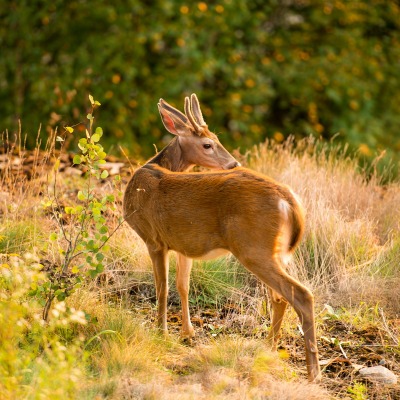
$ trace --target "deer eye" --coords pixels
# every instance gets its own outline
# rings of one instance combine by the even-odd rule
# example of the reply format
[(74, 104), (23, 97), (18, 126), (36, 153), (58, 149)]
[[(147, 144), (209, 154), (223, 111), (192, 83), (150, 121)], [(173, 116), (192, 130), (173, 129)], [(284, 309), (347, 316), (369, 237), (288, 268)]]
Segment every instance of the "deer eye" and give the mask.
[(203, 148), (205, 149), (209, 149), (213, 147), (212, 146), (211, 144), (203, 144)]

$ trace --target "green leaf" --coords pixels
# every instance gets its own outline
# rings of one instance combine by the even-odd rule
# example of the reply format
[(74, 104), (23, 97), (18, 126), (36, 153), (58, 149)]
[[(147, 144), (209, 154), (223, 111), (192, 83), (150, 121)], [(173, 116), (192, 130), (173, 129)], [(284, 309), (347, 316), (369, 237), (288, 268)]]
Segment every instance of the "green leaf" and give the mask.
[(103, 129), (101, 127), (97, 127), (95, 131), (95, 133), (99, 135), (101, 137), (103, 134)]
[(79, 272), (79, 267), (76, 265), (72, 267), (71, 271), (74, 275), (75, 274)]
[(108, 228), (107, 226), (103, 226), (101, 227), (99, 232), (102, 234), (104, 234), (108, 232)]
[(53, 233), (50, 234), (49, 239), (51, 241), (56, 241), (58, 239), (58, 235), (57, 234), (53, 232)]
[(109, 174), (107, 170), (103, 170), (103, 172), (101, 174), (101, 178), (103, 179), (107, 178)]
[(76, 154), (73, 158), (73, 164), (79, 165), (81, 162), (81, 156), (77, 154), (77, 156)]
[(98, 106), (102, 105), (101, 104), (99, 101), (95, 101), (94, 104)]
[(51, 206), (54, 203), (50, 200), (46, 201), (42, 201), (41, 204), (43, 208), (47, 208)]
[(93, 270), (89, 270), (88, 273), (91, 278), (95, 278), (98, 274), (97, 270), (95, 269), (91, 269)]
[(97, 253), (96, 256), (97, 261), (101, 262), (104, 258), (105, 256), (101, 253)]
[(77, 196), (78, 200), (83, 201), (84, 201), (88, 198), (87, 197), (82, 191), (79, 191)]
[(72, 127), (68, 126), (64, 128), (70, 133), (73, 133), (74, 131), (74, 129)]
[(95, 143), (99, 141), (100, 139), (100, 135), (96, 133), (92, 135), (91, 139), (92, 143)]
[(90, 112), (88, 115), (87, 113), (87, 119), (91, 121), (93, 120), (93, 116)]
[(98, 263), (100, 264), (97, 264), (96, 269), (97, 274), (98, 274), (104, 271), (104, 265), (102, 263)]
[(79, 205), (75, 207), (75, 213), (77, 214), (81, 214), (83, 211), (83, 206)]
[(62, 301), (65, 300), (66, 296), (67, 298), (67, 294), (63, 291), (57, 291), (56, 294), (57, 292), (56, 296), (58, 301)]

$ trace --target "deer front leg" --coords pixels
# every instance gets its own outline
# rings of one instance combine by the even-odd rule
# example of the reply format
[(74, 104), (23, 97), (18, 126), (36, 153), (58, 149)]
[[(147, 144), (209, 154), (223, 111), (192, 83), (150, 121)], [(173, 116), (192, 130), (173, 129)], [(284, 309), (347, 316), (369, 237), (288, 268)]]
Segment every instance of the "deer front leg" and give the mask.
[(149, 253), (152, 261), (155, 281), (156, 287), (156, 293), (158, 309), (158, 314), (157, 318), (158, 322), (158, 327), (166, 336), (168, 332), (167, 325), (167, 308), (168, 286), (168, 275), (169, 269), (168, 254), (166, 250), (160, 250), (154, 251), (149, 249)]
[(189, 303), (188, 298), (189, 290), (190, 276), (193, 260), (177, 252), (176, 282), (177, 289), (180, 297), (182, 310), (182, 323), (181, 338), (184, 340), (189, 340), (195, 336), (195, 332), (190, 320)]
[(274, 291), (272, 289), (268, 288), (269, 295), (272, 309), (272, 315), (271, 322), (270, 331), (268, 335), (267, 340), (271, 342), (273, 352), (277, 350), (278, 342), (281, 336), (280, 331), (281, 325), (283, 320), (284, 314), (288, 304), (285, 299)]

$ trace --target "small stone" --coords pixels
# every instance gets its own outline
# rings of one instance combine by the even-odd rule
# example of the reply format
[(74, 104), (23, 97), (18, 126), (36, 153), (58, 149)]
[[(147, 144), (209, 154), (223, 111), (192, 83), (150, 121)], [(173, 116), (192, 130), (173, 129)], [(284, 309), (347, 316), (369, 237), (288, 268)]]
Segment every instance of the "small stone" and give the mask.
[(64, 171), (65, 175), (70, 176), (80, 176), (82, 175), (82, 171), (80, 169), (72, 167), (66, 167)]
[(364, 378), (374, 382), (386, 384), (393, 385), (397, 383), (397, 378), (395, 374), (391, 371), (379, 364), (378, 366), (363, 368), (359, 370), (359, 374)]
[(125, 164), (121, 162), (107, 162), (100, 166), (104, 169), (108, 170), (108, 171), (111, 176), (115, 175), (120, 174), (120, 170), (125, 166)]

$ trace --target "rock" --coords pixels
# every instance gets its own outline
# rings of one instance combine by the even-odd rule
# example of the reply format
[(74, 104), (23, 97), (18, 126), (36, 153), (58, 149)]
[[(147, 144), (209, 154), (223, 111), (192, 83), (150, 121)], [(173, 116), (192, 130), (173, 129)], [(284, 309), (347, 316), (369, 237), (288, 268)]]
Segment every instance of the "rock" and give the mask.
[(64, 171), (65, 175), (70, 176), (80, 176), (82, 175), (82, 171), (80, 169), (72, 167), (66, 167)]
[(115, 175), (120, 174), (120, 170), (125, 166), (125, 163), (121, 162), (107, 162), (100, 166), (104, 169), (108, 170), (110, 175), (112, 176)]
[(362, 368), (359, 371), (360, 376), (372, 382), (387, 384), (393, 385), (397, 383), (397, 378), (395, 374), (391, 371), (379, 364), (378, 366)]

